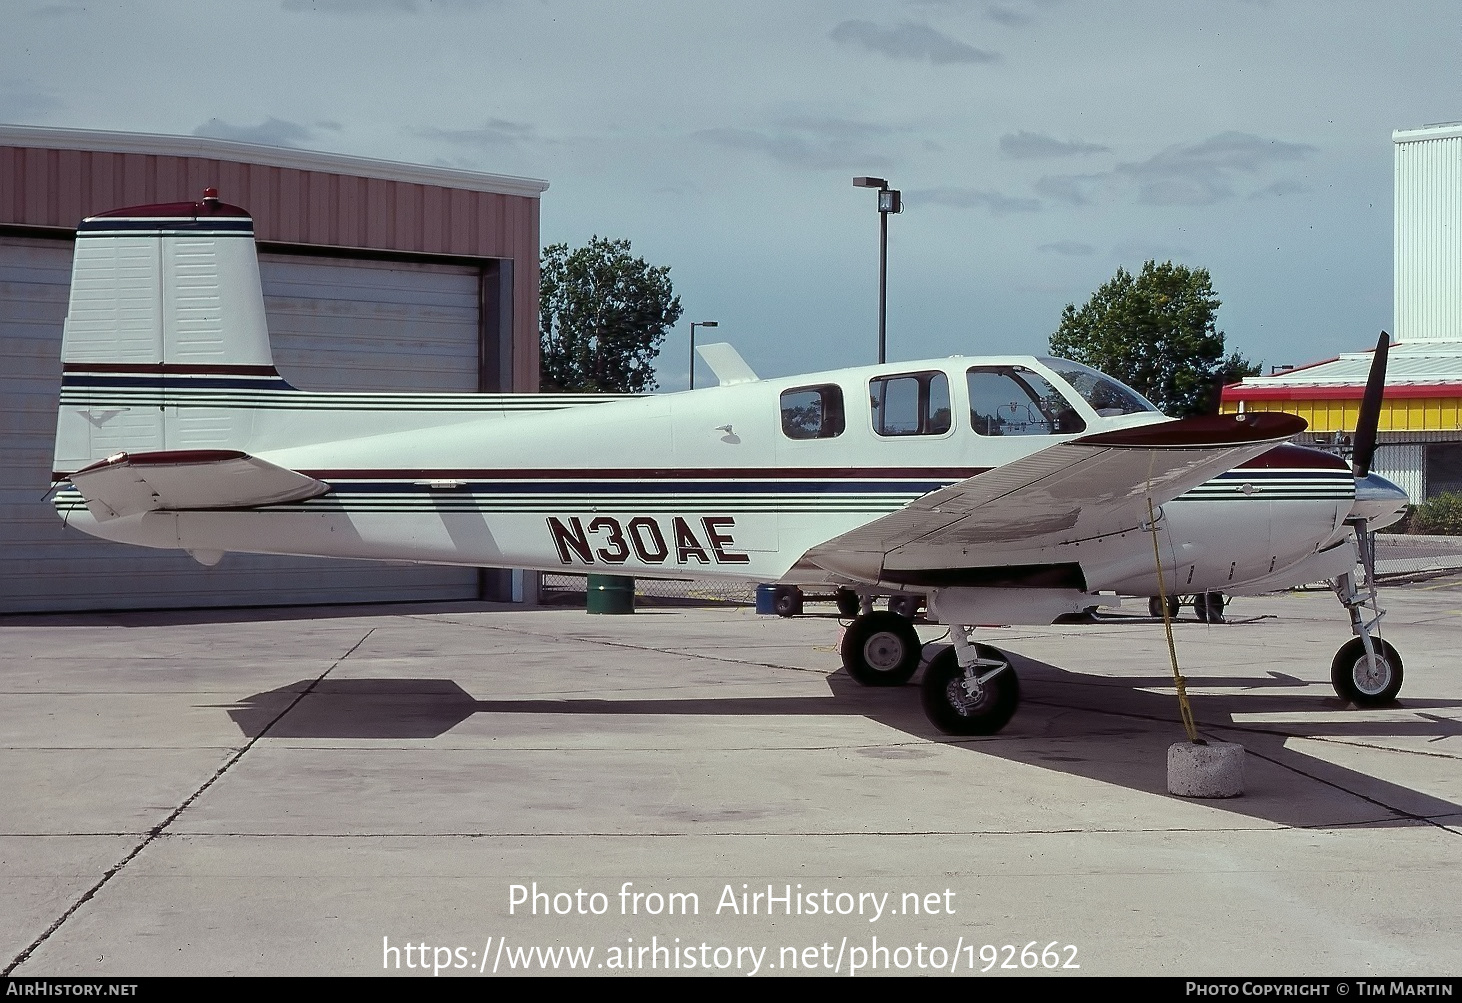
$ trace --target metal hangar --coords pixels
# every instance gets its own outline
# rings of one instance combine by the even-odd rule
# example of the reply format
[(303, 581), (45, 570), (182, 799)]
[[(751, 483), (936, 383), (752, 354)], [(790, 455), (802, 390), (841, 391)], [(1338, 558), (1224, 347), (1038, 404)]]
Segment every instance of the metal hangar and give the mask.
[(60, 377), (59, 346), (67, 305), (75, 225), (87, 215), (128, 205), (197, 200), (206, 186), (250, 210), (255, 220), (266, 309), (278, 370), (305, 390), (537, 391), (539, 202), (545, 181), (199, 138), (0, 126), (0, 404), (6, 476), (0, 482), (0, 612), (521, 598), (523, 579), (505, 571), (229, 554), (218, 567), (204, 568), (180, 552), (143, 550), (109, 544), (64, 527), (47, 499)]

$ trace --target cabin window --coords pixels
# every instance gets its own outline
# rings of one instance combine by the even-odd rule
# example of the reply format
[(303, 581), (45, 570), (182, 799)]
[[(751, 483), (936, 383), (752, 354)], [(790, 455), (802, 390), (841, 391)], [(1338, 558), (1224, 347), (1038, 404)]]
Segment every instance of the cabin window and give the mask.
[(977, 434), (989, 436), (1042, 435), (1077, 433), (1085, 430), (1086, 424), (1067, 399), (1046, 379), (1031, 369), (1019, 366), (973, 367), (966, 372), (970, 399), (971, 426)]
[(950, 430), (952, 414), (947, 376), (942, 372), (935, 371), (876, 378), (870, 381), (870, 399), (874, 431), (881, 436), (941, 435)]
[(830, 438), (841, 435), (845, 427), (845, 415), (842, 390), (839, 386), (830, 384), (786, 390), (780, 396), (782, 430), (788, 438), (800, 440)]

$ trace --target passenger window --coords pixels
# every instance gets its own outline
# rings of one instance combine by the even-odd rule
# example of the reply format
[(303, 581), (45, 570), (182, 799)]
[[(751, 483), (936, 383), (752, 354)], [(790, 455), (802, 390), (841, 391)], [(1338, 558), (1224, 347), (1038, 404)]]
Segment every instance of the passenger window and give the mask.
[(947, 378), (943, 372), (934, 371), (879, 378), (870, 381), (870, 394), (874, 431), (883, 436), (940, 435), (950, 431), (952, 413)]
[(843, 433), (845, 426), (845, 416), (842, 391), (838, 385), (821, 385), (784, 391), (780, 397), (782, 430), (788, 438), (801, 440), (837, 437)]
[(973, 367), (966, 373), (971, 405), (971, 426), (980, 435), (1043, 435), (1077, 433), (1086, 430), (1085, 422), (1061, 393), (1041, 375), (1027, 368), (1018, 366)]

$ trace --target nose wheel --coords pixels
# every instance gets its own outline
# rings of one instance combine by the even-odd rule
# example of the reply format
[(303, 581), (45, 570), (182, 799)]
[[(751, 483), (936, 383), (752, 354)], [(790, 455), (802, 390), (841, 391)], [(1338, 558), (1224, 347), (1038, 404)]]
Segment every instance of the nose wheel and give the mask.
[(1398, 652), (1390, 643), (1378, 638), (1372, 638), (1373, 655), (1368, 656), (1362, 639), (1356, 636), (1341, 647), (1332, 662), (1332, 685), (1340, 698), (1361, 707), (1385, 706), (1394, 702), (1403, 682), (1402, 661)]

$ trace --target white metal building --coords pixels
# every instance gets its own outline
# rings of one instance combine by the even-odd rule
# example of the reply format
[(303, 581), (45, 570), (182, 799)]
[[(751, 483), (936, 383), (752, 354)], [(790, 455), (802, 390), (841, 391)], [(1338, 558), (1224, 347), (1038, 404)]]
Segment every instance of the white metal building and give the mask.
[[(1406, 490), (1414, 504), (1445, 491), (1462, 491), (1462, 122), (1393, 132), (1395, 166), (1394, 257), (1394, 317), (1386, 389), (1373, 468)], [(1313, 438), (1325, 442), (1353, 433), (1371, 360), (1370, 352), (1361, 352), (1265, 377), (1250, 378), (1223, 390), (1224, 410), (1283, 410), (1307, 418)], [(1363, 331), (1354, 333), (1358, 341), (1370, 340)]]

